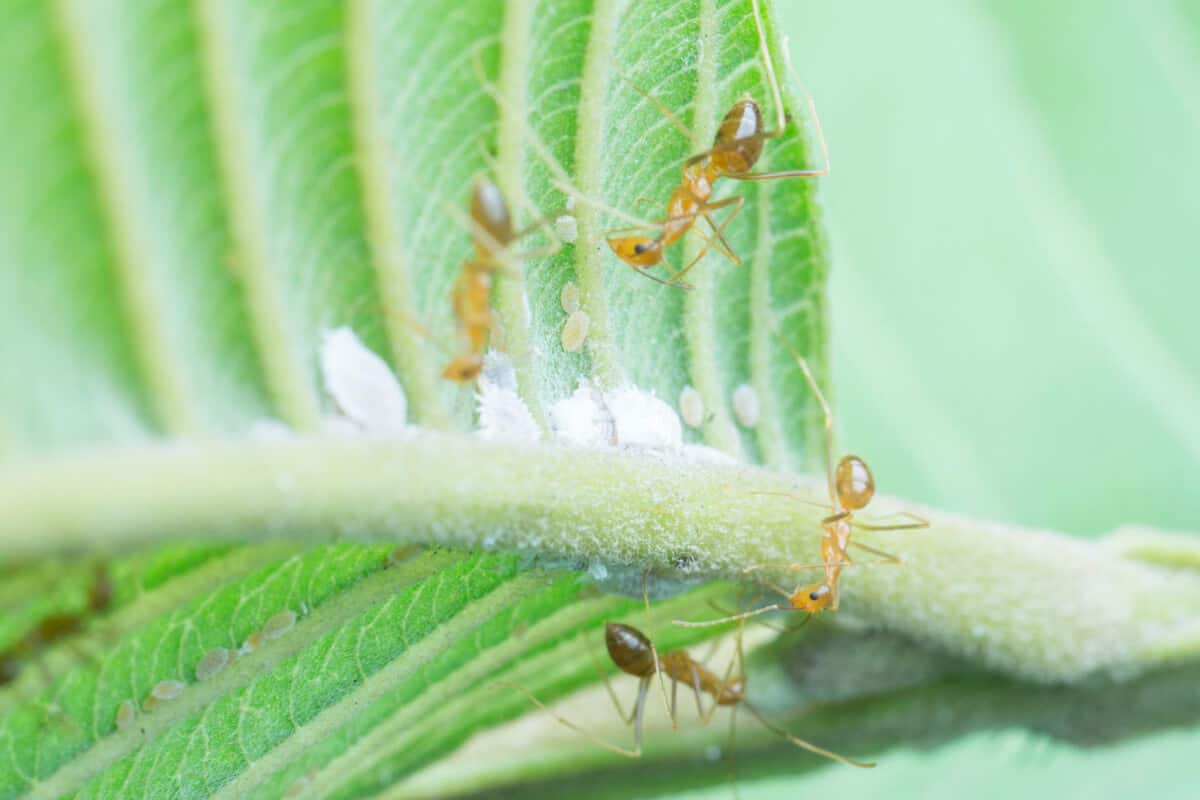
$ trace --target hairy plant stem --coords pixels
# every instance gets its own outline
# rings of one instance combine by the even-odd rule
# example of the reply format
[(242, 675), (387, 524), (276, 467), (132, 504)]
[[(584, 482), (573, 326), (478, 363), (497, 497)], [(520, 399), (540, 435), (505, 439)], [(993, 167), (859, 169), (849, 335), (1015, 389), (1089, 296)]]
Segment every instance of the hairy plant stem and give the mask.
[[(305, 437), (274, 444), (190, 443), (103, 451), (0, 469), (0, 556), (30, 556), (81, 550), (111, 551), (141, 543), (201, 537), (246, 541), (280, 537), (316, 542), (341, 537), (523, 551), (552, 564), (606, 564), (610, 571), (697, 579), (737, 576), (750, 564), (816, 562), (822, 510), (818, 485), (757, 468), (699, 462), (662, 454), (503, 445), (457, 435), (423, 434), (404, 440), (374, 441)], [(859, 532), (855, 537), (903, 558), (904, 564), (857, 564), (843, 573), (842, 611), (1004, 673), (1045, 684), (1075, 682), (1097, 674), (1130, 676), (1153, 666), (1192, 660), (1200, 654), (1200, 578), (1128, 560), (1110, 548), (1047, 532), (1003, 527), (907, 506), (932, 519), (927, 531)], [(776, 571), (774, 580), (809, 583), (817, 573)], [(880, 515), (901, 508), (896, 501), (877, 499), (870, 510)]]

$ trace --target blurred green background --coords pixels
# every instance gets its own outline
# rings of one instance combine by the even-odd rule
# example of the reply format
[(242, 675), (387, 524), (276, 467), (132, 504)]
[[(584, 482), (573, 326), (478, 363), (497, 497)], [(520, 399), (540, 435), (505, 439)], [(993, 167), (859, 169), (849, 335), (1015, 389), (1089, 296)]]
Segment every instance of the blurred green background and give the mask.
[[(869, 457), (883, 491), (990, 518), (1096, 536), (1128, 522), (1200, 530), (1200, 331), (1194, 305), (1200, 293), (1200, 193), (1200, 2), (1173, 0), (913, 0), (897, 3), (862, 0), (778, 0), (795, 67), (815, 98), (831, 151), (833, 171), (822, 186), (835, 250), (831, 293), (833, 375), (842, 447)], [(1020, 732), (988, 732), (929, 753), (889, 752), (886, 771), (824, 770), (811, 778), (756, 786), (756, 796), (976, 798), (1111, 797), (1196, 798), (1200, 790), (1194, 759), (1200, 751), (1200, 730), (1135, 739), (1118, 747), (1084, 751)]]

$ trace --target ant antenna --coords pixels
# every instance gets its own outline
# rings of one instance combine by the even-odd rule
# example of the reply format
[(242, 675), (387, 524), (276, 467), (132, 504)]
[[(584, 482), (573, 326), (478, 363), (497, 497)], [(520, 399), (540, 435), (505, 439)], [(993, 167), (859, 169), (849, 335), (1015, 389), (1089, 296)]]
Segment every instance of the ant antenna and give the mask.
[(824, 439), (825, 463), (828, 490), (831, 502), (835, 508), (839, 507), (839, 500), (836, 493), (833, 468), (833, 415), (830, 407), (806, 360), (786, 339), (782, 334), (776, 320), (772, 320), (771, 324), (772, 332), (780, 342), (791, 354), (801, 370), (823, 413), (825, 433)]

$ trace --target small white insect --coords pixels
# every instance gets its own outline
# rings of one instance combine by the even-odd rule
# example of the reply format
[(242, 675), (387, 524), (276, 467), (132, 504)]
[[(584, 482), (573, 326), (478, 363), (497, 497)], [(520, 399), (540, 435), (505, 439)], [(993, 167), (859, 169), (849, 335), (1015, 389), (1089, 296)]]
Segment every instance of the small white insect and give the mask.
[(403, 389), (386, 362), (362, 343), (350, 327), (342, 327), (323, 333), (320, 353), (320, 363), (326, 390), (343, 414), (366, 432), (393, 435), (404, 431), (407, 423), (407, 400)]
[(478, 381), (477, 404), (479, 427), (477, 434), (482, 438), (495, 441), (534, 442), (540, 440), (540, 431), (528, 408), (518, 394), (515, 373), (510, 360), (504, 355), (496, 351), (489, 351), (485, 357), (485, 365)]
[(288, 632), (295, 624), (297, 617), (294, 611), (289, 609), (277, 613), (267, 620), (262, 630), (263, 638), (268, 641), (279, 638)]
[(588, 334), (590, 323), (590, 318), (584, 311), (577, 309), (568, 316), (561, 333), (561, 343), (564, 350), (568, 352), (579, 352), (582, 348)]
[(700, 426), (704, 419), (704, 404), (703, 399), (699, 392), (692, 386), (687, 386), (680, 392), (679, 401), (680, 416), (687, 425), (694, 428)]
[(621, 447), (645, 448), (678, 451), (682, 445), (682, 428), (679, 417), (672, 407), (654, 395), (632, 387), (626, 387), (604, 394), (604, 403), (612, 415), (615, 426), (616, 444)]
[(231, 658), (231, 652), (226, 648), (219, 647), (208, 650), (198, 663), (195, 669), (196, 681), (204, 681), (215, 676), (225, 669)]
[(740, 424), (747, 428), (754, 428), (760, 420), (761, 410), (758, 396), (753, 387), (748, 384), (743, 383), (735, 389), (732, 398), (733, 410)]
[(578, 234), (577, 221), (575, 216), (567, 214), (558, 216), (555, 220), (555, 231), (557, 236), (563, 243), (572, 244), (576, 242)]
[(551, 424), (556, 440), (569, 446), (595, 448), (615, 446), (616, 440), (615, 424), (611, 414), (605, 405), (601, 393), (585, 381), (571, 395), (556, 402), (549, 411)]

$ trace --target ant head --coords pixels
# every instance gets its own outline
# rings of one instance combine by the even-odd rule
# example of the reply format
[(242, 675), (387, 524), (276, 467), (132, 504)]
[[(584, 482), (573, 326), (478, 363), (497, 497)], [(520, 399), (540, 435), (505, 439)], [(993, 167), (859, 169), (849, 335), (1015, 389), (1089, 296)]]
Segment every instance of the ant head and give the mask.
[(840, 460), (836, 468), (835, 477), (835, 487), (839, 502), (845, 510), (858, 510), (864, 508), (872, 499), (874, 492), (874, 483), (872, 474), (865, 461), (854, 455), (847, 455)]
[(606, 645), (611, 659), (616, 666), (624, 672), (639, 677), (648, 677), (655, 674), (657, 666), (655, 662), (653, 649), (649, 638), (637, 629), (620, 623), (606, 623)]
[(612, 251), (623, 261), (633, 266), (644, 268), (657, 265), (662, 260), (662, 245), (656, 238), (645, 236), (626, 236), (607, 239)]
[(483, 356), (479, 353), (470, 353), (458, 357), (452, 360), (443, 371), (442, 378), (459, 383), (467, 383), (475, 379), (483, 369)]
[(723, 684), (716, 698), (718, 705), (727, 706), (737, 705), (743, 700), (745, 693), (745, 679), (743, 675), (730, 679), (728, 683)]
[(503, 195), (494, 182), (483, 176), (478, 176), (473, 186), (470, 207), (471, 220), (491, 238), (495, 246), (506, 247), (513, 239), (512, 223), (508, 207)]
[(757, 162), (762, 153), (764, 128), (761, 110), (757, 103), (746, 95), (736, 102), (722, 120), (714, 140), (714, 159), (720, 159), (722, 171), (729, 173), (740, 173), (749, 172)]
[(802, 587), (789, 597), (789, 602), (794, 609), (813, 614), (826, 610), (831, 607), (833, 599), (833, 591), (827, 583), (820, 583)]

